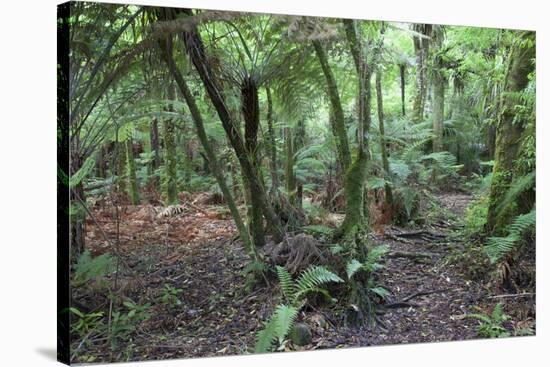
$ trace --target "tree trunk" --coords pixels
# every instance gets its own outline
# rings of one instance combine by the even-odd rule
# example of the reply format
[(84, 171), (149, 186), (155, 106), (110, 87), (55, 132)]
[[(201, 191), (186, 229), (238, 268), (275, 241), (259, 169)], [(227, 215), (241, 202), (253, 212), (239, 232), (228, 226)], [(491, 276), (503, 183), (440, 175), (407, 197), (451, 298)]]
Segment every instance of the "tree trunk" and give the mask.
[(288, 198), (291, 205), (295, 205), (296, 193), (296, 181), (294, 173), (294, 153), (293, 142), (292, 129), (288, 126), (284, 128), (285, 150), (286, 155), (285, 160), (285, 176), (286, 190)]
[(271, 93), (271, 89), (267, 86), (265, 87), (267, 99), (267, 116), (268, 138), (268, 143), (267, 145), (269, 150), (270, 164), (271, 181), (270, 196), (274, 199), (278, 194), (279, 181), (277, 161), (277, 149), (275, 136), (275, 132), (273, 126), (274, 122), (273, 113), (273, 105)]
[(502, 111), (501, 117), (496, 129), (495, 161), (490, 191), (486, 231), (491, 235), (502, 235), (513, 217), (521, 213), (522, 209), (530, 207), (534, 202), (534, 197), (525, 198), (520, 196), (516, 203), (500, 209), (500, 204), (515, 177), (519, 167), (514, 164), (520, 152), (521, 146), (521, 138), (528, 121), (516, 121), (515, 107), (518, 103), (516, 95), (527, 87), (529, 81), (527, 76), (536, 69), (533, 60), (535, 56), (535, 33), (526, 31), (522, 35), (521, 39), (514, 44), (510, 57), (504, 89)]
[(160, 149), (159, 138), (158, 121), (156, 117), (151, 121), (150, 130), (150, 141), (151, 149), (153, 156), (151, 165), (153, 172), (160, 167)]
[[(85, 203), (85, 191), (84, 193), (82, 182), (70, 189), (69, 204), (74, 208), (79, 208), (75, 210), (70, 210), (69, 223), (69, 238), (71, 263), (76, 263), (85, 249), (85, 213), (81, 206), (81, 201)], [(82, 166), (83, 162), (82, 158), (78, 155), (78, 150), (73, 144), (73, 148), (70, 151), (69, 177), (73, 176)]]
[[(257, 145), (257, 137), (259, 126), (259, 107), (258, 88), (254, 80), (250, 77), (245, 79), (241, 85), (241, 109), (245, 124), (245, 146), (255, 174), (257, 177), (261, 177), (261, 172), (259, 168)], [(258, 186), (252, 184), (250, 177), (246, 176), (249, 202), (248, 211), (249, 228), (255, 245), (262, 247), (265, 243), (265, 239), (261, 197), (261, 192), (257, 191)]]
[[(377, 70), (375, 78), (376, 78), (375, 85), (376, 83), (377, 103), (377, 107), (380, 136), (380, 143), (381, 155), (383, 166), (385, 179), (389, 181), (390, 174), (390, 170), (387, 152), (386, 150), (385, 129), (384, 119), (383, 104), (383, 99), (381, 81), (381, 74), (380, 70)], [(385, 186), (385, 193), (386, 205), (389, 210), (392, 210), (393, 206), (393, 196), (391, 187), (386, 181)]]
[(117, 146), (116, 151), (118, 152), (116, 157), (117, 169), (116, 167), (117, 175), (117, 190), (121, 198), (125, 200), (128, 196), (127, 195), (127, 165), (126, 148), (124, 142), (117, 142)]
[[(175, 141), (175, 127), (172, 119), (164, 119), (164, 141), (165, 157), (164, 191), (166, 203), (168, 205), (173, 205), (178, 203), (177, 172), (177, 157)], [(172, 101), (175, 97), (174, 89), (172, 84), (169, 84), (167, 92), (167, 98)], [(166, 108), (168, 112), (173, 112), (173, 105), (170, 103)]]
[(432, 114), (433, 130), (434, 137), (433, 138), (433, 152), (438, 152), (443, 151), (443, 132), (444, 110), (445, 84), (445, 79), (440, 70), (434, 70), (434, 77), (433, 84), (434, 82), (433, 99), (433, 110)]
[[(426, 70), (426, 66), (429, 49), (429, 40), (418, 36), (414, 36), (413, 40), (416, 58), (416, 89), (413, 104), (413, 116), (412, 118), (413, 122), (421, 122), (424, 118), (425, 103), (427, 91)], [(413, 24), (413, 30), (426, 36), (430, 35), (432, 26), (427, 24)]]
[[(296, 162), (295, 155), (298, 151), (304, 147), (305, 143), (306, 134), (305, 127), (305, 123), (304, 119), (300, 119), (297, 125), (297, 129), (294, 141), (293, 148), (293, 153), (292, 160), (293, 166)], [(295, 182), (296, 188), (296, 194), (295, 207), (300, 211), (302, 210), (303, 200), (303, 183), (300, 179), (296, 178), (296, 175), (294, 171)]]
[(126, 155), (127, 163), (127, 170), (129, 189), (129, 194), (130, 200), (132, 205), (138, 205), (140, 201), (139, 196), (139, 190), (136, 176), (135, 159), (134, 160), (133, 143), (131, 137), (127, 137), (125, 144)]
[[(217, 79), (215, 74), (210, 65), (204, 49), (204, 45), (196, 27), (192, 26), (190, 30), (182, 33), (186, 48), (195, 67), (217, 112), (226, 133), (236, 154), (244, 174), (249, 177), (251, 186), (253, 186), (253, 191), (258, 193), (258, 201), (261, 202), (263, 212), (276, 242), (280, 242), (284, 236), (283, 228), (280, 220), (268, 199), (260, 180), (249, 157), (239, 132), (230, 114)], [(191, 16), (192, 14), (191, 10), (185, 9), (182, 11)]]
[(336, 139), (339, 159), (345, 172), (351, 166), (351, 155), (347, 135), (343, 110), (340, 99), (336, 82), (333, 74), (327, 59), (326, 52), (323, 46), (319, 40), (314, 40), (312, 42), (318, 58), (326, 80), (327, 86), (327, 91), (331, 105), (334, 124), (333, 125), (333, 129), (336, 134)]
[(222, 169), (211, 146), (206, 133), (202, 116), (197, 106), (194, 98), (173, 59), (171, 51), (171, 39), (165, 52), (164, 56), (171, 73), (175, 80), (189, 108), (201, 144), (209, 161), (210, 166), (230, 211), (244, 246), (247, 251), (253, 260), (257, 260), (257, 254), (256, 249), (250, 237), (239, 212), (233, 196), (225, 181)]
[(405, 75), (406, 65), (402, 64), (399, 65), (400, 74), (400, 78), (401, 96), (402, 112), (402, 116), (406, 116), (405, 101), (405, 81), (406, 83)]

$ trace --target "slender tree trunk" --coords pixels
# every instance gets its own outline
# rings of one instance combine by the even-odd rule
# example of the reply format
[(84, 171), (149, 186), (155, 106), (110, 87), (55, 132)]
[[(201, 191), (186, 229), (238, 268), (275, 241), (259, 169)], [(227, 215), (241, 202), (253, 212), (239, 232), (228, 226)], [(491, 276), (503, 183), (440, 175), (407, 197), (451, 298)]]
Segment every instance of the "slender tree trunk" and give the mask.
[(400, 75), (400, 79), (401, 95), (402, 115), (402, 116), (406, 116), (405, 99), (405, 91), (406, 81), (405, 77), (406, 65), (402, 64), (399, 65)]
[[(241, 85), (241, 108), (245, 123), (245, 146), (254, 170), (255, 175), (261, 179), (261, 172), (259, 168), (257, 145), (257, 137), (259, 126), (259, 107), (258, 88), (255, 82), (252, 78), (246, 78)], [(249, 227), (255, 245), (260, 247), (265, 244), (265, 240), (262, 205), (260, 197), (262, 193), (257, 190), (257, 186), (253, 185), (249, 177), (246, 177), (247, 183), (247, 187), (249, 191), (248, 196), (250, 200), (248, 209)]]
[[(263, 212), (276, 242), (282, 241), (284, 235), (283, 227), (280, 220), (271, 204), (268, 200), (264, 189), (251, 161), (248, 156), (246, 148), (238, 130), (231, 116), (215, 74), (210, 65), (204, 49), (204, 45), (196, 27), (192, 26), (190, 30), (182, 33), (186, 48), (195, 67), (217, 112), (223, 127), (235, 151), (243, 172), (249, 179), (254, 192), (258, 192), (258, 201), (261, 202)], [(193, 15), (190, 10), (185, 9), (182, 11), (189, 15)]]
[(522, 209), (531, 207), (534, 203), (534, 196), (521, 197), (513, 204), (501, 209), (500, 205), (512, 182), (520, 173), (516, 174), (520, 168), (515, 163), (521, 149), (521, 138), (528, 121), (516, 121), (515, 105), (517, 105), (517, 93), (525, 89), (529, 83), (528, 76), (535, 68), (533, 60), (535, 56), (535, 33), (526, 31), (514, 45), (510, 57), (504, 89), (502, 110), (502, 114), (496, 129), (495, 161), (490, 191), (486, 231), (491, 235), (502, 235), (513, 217), (521, 213)]
[(445, 79), (441, 72), (437, 70), (434, 73), (434, 77), (433, 84), (434, 82), (433, 101), (433, 111), (432, 115), (433, 125), (433, 132), (434, 136), (433, 141), (433, 152), (438, 152), (443, 151), (443, 131), (444, 111), (445, 89)]
[[(166, 204), (171, 205), (178, 204), (177, 172), (177, 158), (175, 138), (175, 127), (172, 119), (164, 119), (164, 133), (165, 167), (164, 188)], [(174, 88), (170, 82), (167, 92), (167, 98), (172, 101), (175, 97)], [(171, 103), (166, 107), (169, 112), (173, 112), (173, 106)]]
[[(69, 239), (71, 263), (76, 263), (78, 259), (85, 249), (85, 216), (84, 211), (81, 207), (80, 201), (85, 202), (85, 191), (84, 193), (82, 182), (70, 189), (69, 202), (74, 208), (78, 208), (81, 210), (76, 210), (71, 213), (69, 217)], [(70, 151), (69, 178), (73, 175), (82, 167), (83, 161), (79, 155), (77, 146), (75, 144)]]
[(273, 199), (278, 195), (279, 185), (279, 179), (277, 161), (277, 149), (275, 136), (275, 132), (273, 127), (274, 123), (273, 112), (273, 105), (271, 93), (271, 89), (267, 86), (265, 87), (267, 99), (267, 116), (268, 138), (268, 143), (270, 162), (271, 183), (270, 194)]
[(129, 188), (129, 194), (130, 200), (132, 205), (137, 205), (140, 203), (139, 194), (139, 190), (136, 176), (135, 159), (134, 160), (133, 143), (131, 137), (127, 137), (125, 144), (125, 148), (127, 163), (127, 172)]
[(182, 76), (175, 63), (172, 56), (171, 49), (172, 45), (170, 40), (165, 51), (164, 56), (171, 73), (175, 80), (189, 108), (200, 142), (210, 163), (211, 168), (214, 175), (230, 211), (244, 246), (252, 259), (257, 260), (258, 256), (254, 245), (250, 237), (239, 212), (233, 196), (229, 188), (226, 183), (224, 175), (216, 156), (212, 148), (204, 127), (204, 121), (193, 96), (189, 89), (185, 80)]
[[(298, 151), (304, 147), (305, 143), (306, 136), (305, 125), (305, 121), (303, 118), (298, 121), (296, 135), (293, 143), (293, 154), (292, 158), (293, 166), (296, 162), (295, 156)], [(302, 211), (303, 199), (303, 183), (300, 179), (296, 178), (296, 175), (294, 171), (295, 182), (296, 184), (296, 198), (295, 205), (298, 210)]]
[(314, 40), (312, 42), (318, 58), (326, 80), (327, 86), (327, 91), (331, 105), (334, 124), (332, 129), (336, 132), (336, 137), (339, 159), (345, 172), (351, 164), (351, 155), (347, 135), (343, 110), (340, 99), (336, 82), (328, 61), (324, 47), (319, 40)]
[(116, 149), (118, 152), (116, 159), (117, 164), (117, 168), (116, 170), (118, 174), (117, 177), (117, 189), (119, 194), (121, 198), (127, 198), (127, 179), (128, 177), (127, 172), (127, 168), (126, 147), (124, 142), (117, 142), (118, 146)]
[(285, 151), (286, 155), (285, 160), (285, 176), (286, 190), (288, 198), (291, 205), (295, 205), (296, 193), (296, 181), (294, 173), (294, 157), (293, 138), (292, 129), (288, 126), (284, 128)]
[[(429, 40), (418, 36), (414, 36), (413, 40), (416, 58), (416, 89), (413, 104), (413, 116), (412, 118), (414, 122), (421, 122), (424, 118), (424, 114), (427, 90), (426, 70), (426, 66), (429, 50)], [(413, 30), (426, 36), (430, 36), (432, 26), (427, 24), (414, 24)]]
[(158, 122), (157, 118), (155, 118), (151, 121), (150, 130), (150, 140), (151, 150), (153, 155), (153, 159), (151, 165), (153, 172), (160, 167), (160, 150), (159, 137)]
[[(386, 150), (385, 127), (384, 119), (383, 104), (383, 99), (381, 81), (381, 73), (379, 69), (376, 73), (375, 79), (377, 99), (377, 107), (380, 136), (380, 143), (381, 155), (383, 166), (385, 178), (387, 180), (389, 180), (390, 174), (390, 170), (387, 151)], [(386, 204), (388, 209), (392, 210), (393, 206), (393, 196), (391, 187), (386, 181), (385, 186), (385, 194)]]

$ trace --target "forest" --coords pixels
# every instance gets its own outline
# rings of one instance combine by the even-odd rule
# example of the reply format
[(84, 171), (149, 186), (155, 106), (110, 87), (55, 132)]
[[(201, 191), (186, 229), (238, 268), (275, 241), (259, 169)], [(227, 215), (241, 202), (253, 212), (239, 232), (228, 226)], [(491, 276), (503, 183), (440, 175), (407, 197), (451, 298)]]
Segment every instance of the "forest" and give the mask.
[(58, 164), (58, 186), (69, 189), (69, 238), (65, 248), (70, 258), (70, 306), (61, 311), (70, 319), (70, 361), (84, 363), (183, 358), (535, 335), (535, 185), (536, 181), (535, 152), (535, 32), (529, 31), (392, 22), (80, 2), (71, 2), (58, 7), (58, 43), (63, 40), (69, 49), (58, 57), (58, 154), (69, 154), (68, 171)]

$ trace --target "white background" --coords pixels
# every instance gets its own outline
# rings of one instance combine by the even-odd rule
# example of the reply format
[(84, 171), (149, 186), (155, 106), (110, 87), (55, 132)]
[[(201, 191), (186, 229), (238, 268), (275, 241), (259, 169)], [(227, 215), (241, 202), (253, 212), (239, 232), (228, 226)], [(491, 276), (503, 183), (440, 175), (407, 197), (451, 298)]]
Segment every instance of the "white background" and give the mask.
[[(56, 75), (56, 0), (35, 1), (3, 1), (0, 25), (0, 89), (0, 271), (0, 366), (49, 366), (55, 364), (56, 328)], [(487, 364), (498, 366), (526, 365), (537, 366), (549, 355), (548, 294), (548, 244), (547, 195), (544, 190), (548, 182), (548, 148), (550, 141), (546, 124), (548, 109), (550, 19), (543, 0), (488, 1), (476, 0), (445, 1), (405, 0), (364, 1), (340, 0), (325, 3), (307, 0), (280, 0), (264, 1), (240, 0), (224, 1), (158, 0), (124, 2), (234, 10), (243, 10), (384, 20), (533, 29), (537, 31), (537, 147), (538, 169), (537, 284), (537, 336), (502, 340), (475, 341), (363, 348), (343, 350), (155, 362), (147, 362), (144, 366), (275, 366), (294, 364), (305, 366), (399, 365), (404, 366), (463, 366)]]

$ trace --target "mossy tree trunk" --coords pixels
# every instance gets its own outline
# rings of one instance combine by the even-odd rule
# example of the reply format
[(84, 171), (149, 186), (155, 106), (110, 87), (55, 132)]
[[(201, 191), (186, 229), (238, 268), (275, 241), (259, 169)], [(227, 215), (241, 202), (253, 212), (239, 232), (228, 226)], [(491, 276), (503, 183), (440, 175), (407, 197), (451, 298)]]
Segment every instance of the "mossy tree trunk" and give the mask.
[[(165, 148), (164, 157), (165, 164), (164, 181), (163, 183), (165, 200), (167, 205), (173, 205), (178, 203), (177, 172), (177, 158), (175, 136), (175, 127), (172, 119), (168, 118), (163, 121), (163, 130), (164, 150)], [(175, 97), (174, 86), (170, 83), (167, 90), (167, 98), (172, 101)], [(173, 113), (173, 106), (170, 102), (166, 109), (168, 111)]]
[(412, 120), (415, 122), (421, 122), (424, 118), (424, 114), (427, 91), (426, 68), (429, 49), (429, 38), (425, 38), (420, 35), (423, 35), (427, 37), (431, 34), (432, 26), (428, 24), (414, 24), (412, 30), (420, 34), (419, 36), (413, 36), (413, 41), (416, 60), (416, 77), (415, 81), (416, 83), (415, 94), (413, 102), (413, 113)]
[(443, 40), (443, 32), (434, 32), (433, 38), (434, 50), (433, 49), (434, 54), (432, 64), (433, 86), (433, 110), (432, 114), (433, 134), (432, 148), (433, 152), (439, 152), (444, 150), (443, 145), (443, 124), (445, 116), (445, 93), (447, 81), (445, 74), (443, 58), (441, 51)]
[(490, 192), (486, 231), (491, 235), (501, 235), (505, 233), (505, 229), (513, 217), (521, 213), (522, 209), (531, 207), (534, 202), (534, 197), (530, 196), (526, 197), (519, 196), (515, 203), (501, 207), (501, 203), (513, 180), (524, 173), (519, 171), (524, 167), (519, 167), (514, 163), (520, 154), (522, 137), (528, 121), (517, 120), (515, 106), (521, 103), (516, 95), (527, 87), (529, 74), (533, 72), (535, 68), (534, 62), (535, 54), (535, 34), (531, 32), (523, 32), (520, 39), (516, 41), (511, 52), (508, 66), (504, 89), (501, 118), (496, 128), (496, 137), (494, 165)]
[[(380, 135), (380, 143), (381, 155), (385, 179), (388, 180), (390, 179), (390, 170), (387, 150), (386, 150), (385, 127), (383, 105), (383, 100), (381, 80), (381, 71), (378, 69), (376, 73), (375, 80), (377, 99), (377, 104), (378, 120)], [(385, 195), (386, 205), (389, 210), (392, 210), (393, 206), (393, 195), (392, 190), (390, 184), (386, 181), (385, 186)]]
[(185, 80), (176, 65), (172, 55), (172, 40), (168, 39), (163, 49), (163, 55), (171, 73), (177, 84), (189, 108), (195, 128), (201, 144), (204, 150), (213, 174), (228, 206), (244, 246), (253, 261), (258, 259), (257, 251), (250, 237), (247, 229), (238, 210), (234, 197), (226, 183), (222, 169), (206, 133), (202, 116), (194, 98)]
[(328, 61), (325, 49), (319, 40), (312, 41), (316, 54), (318, 58), (326, 80), (327, 86), (327, 93), (330, 101), (333, 120), (333, 130), (335, 134), (339, 159), (345, 172), (351, 164), (351, 156), (345, 123), (345, 120), (337, 85), (331, 68)]
[(433, 110), (432, 114), (433, 132), (433, 141), (432, 146), (433, 152), (438, 152), (443, 151), (443, 128), (444, 114), (445, 92), (445, 79), (440, 71), (434, 71), (433, 84)]
[(137, 205), (140, 203), (139, 194), (139, 189), (136, 175), (135, 158), (134, 160), (133, 144), (132, 137), (128, 136), (125, 142), (125, 150), (127, 162), (127, 171), (129, 194), (130, 201), (132, 205)]

